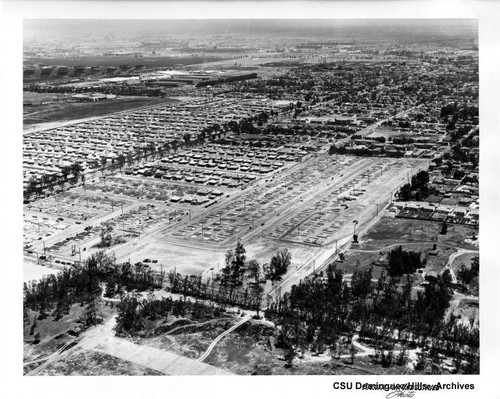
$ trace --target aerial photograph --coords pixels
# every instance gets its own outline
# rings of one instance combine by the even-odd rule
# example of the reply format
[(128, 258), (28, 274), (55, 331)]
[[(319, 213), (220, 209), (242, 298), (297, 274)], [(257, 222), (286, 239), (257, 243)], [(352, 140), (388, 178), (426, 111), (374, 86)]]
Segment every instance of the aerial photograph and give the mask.
[(479, 375), (479, 48), (477, 19), (27, 19), (23, 21), (22, 53), (23, 321), (23, 376), (342, 375)]

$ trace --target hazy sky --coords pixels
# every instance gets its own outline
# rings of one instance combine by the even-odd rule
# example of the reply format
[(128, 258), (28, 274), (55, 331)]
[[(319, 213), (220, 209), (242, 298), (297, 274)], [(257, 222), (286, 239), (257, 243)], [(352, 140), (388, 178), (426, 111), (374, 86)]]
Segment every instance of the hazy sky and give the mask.
[(24, 23), (24, 39), (61, 39), (73, 36), (119, 36), (123, 37), (189, 33), (234, 34), (241, 33), (250, 34), (288, 33), (292, 34), (321, 33), (335, 33), (340, 35), (356, 37), (366, 35), (383, 37), (388, 36), (407, 36), (411, 35), (422, 36), (436, 35), (441, 36), (464, 36), (477, 37), (477, 21), (472, 19), (429, 19), (425, 20), (395, 19), (365, 19), (299, 20), (295, 19), (281, 20), (271, 19), (247, 20), (243, 19), (209, 20), (71, 20), (64, 19), (50, 20), (32, 20), (26, 19)]

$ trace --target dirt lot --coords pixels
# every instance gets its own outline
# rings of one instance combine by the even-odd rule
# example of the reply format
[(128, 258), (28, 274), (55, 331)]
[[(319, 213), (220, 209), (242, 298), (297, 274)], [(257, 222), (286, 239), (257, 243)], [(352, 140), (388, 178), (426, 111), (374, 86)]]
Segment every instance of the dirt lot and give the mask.
[(51, 364), (41, 371), (39, 375), (52, 376), (57, 375), (72, 376), (114, 376), (118, 375), (131, 376), (156, 376), (164, 374), (157, 371), (137, 365), (110, 355), (98, 352), (84, 350), (73, 353), (66, 357), (58, 361)]
[(47, 275), (52, 274), (57, 274), (59, 270), (50, 269), (50, 268), (38, 265), (36, 263), (27, 261), (25, 259), (23, 266), (23, 282), (28, 282), (33, 280), (37, 280)]

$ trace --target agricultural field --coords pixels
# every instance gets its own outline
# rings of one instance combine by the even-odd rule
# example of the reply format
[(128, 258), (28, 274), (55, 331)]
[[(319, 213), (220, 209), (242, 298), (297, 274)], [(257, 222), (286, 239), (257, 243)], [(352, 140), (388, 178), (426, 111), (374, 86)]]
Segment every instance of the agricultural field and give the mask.
[[(49, 125), (55, 123), (102, 116), (108, 114), (130, 110), (146, 106), (158, 105), (175, 101), (175, 100), (167, 98), (149, 97), (119, 97), (112, 99), (102, 100), (98, 102), (82, 103), (65, 101), (65, 97), (57, 94), (31, 93), (24, 92), (24, 102), (33, 104), (31, 105), (24, 105), (23, 112), (23, 126), (24, 130), (31, 130), (34, 128), (41, 128), (45, 125)], [(53, 99), (58, 97), (59, 101)]]
[(212, 57), (146, 57), (131, 58), (130, 56), (97, 56), (73, 57), (43, 58), (27, 58), (24, 64), (34, 64), (61, 65), (70, 67), (79, 66), (113, 66), (118, 67), (122, 65), (136, 66), (137, 65), (144, 65), (148, 68), (165, 68), (184, 65), (192, 65), (206, 63), (210, 63), (222, 60), (222, 58)]

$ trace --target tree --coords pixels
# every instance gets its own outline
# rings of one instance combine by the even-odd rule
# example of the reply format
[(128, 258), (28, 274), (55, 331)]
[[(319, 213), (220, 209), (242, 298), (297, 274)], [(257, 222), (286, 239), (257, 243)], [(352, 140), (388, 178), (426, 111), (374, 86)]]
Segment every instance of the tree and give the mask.
[(399, 193), (399, 196), (402, 201), (409, 201), (411, 198), (411, 188), (410, 184), (406, 184), (402, 186)]
[(243, 245), (240, 240), (238, 240), (236, 246), (234, 253), (234, 257), (231, 266), (232, 271), (231, 275), (233, 283), (240, 280), (244, 268), (246, 257), (246, 251)]
[(72, 181), (73, 184), (77, 182), (79, 177), (83, 170), (83, 169), (80, 163), (76, 162), (69, 167), (73, 176)]
[(151, 159), (154, 160), (155, 155), (156, 151), (156, 148), (154, 144), (149, 142), (145, 150), (145, 154), (147, 151), (151, 155)]
[(351, 281), (351, 291), (353, 296), (360, 297), (366, 297), (371, 291), (372, 267), (363, 272), (361, 272), (356, 269), (353, 274)]
[(276, 254), (271, 258), (270, 267), (270, 277), (272, 281), (277, 281), (281, 280), (282, 276), (287, 272), (289, 267), (291, 263), (291, 255), (288, 250), (289, 249), (284, 248), (276, 252)]
[(117, 157), (116, 161), (118, 166), (120, 170), (121, 171), (125, 163), (126, 159), (125, 155), (121, 153), (117, 156)]
[(423, 171), (418, 172), (415, 176), (412, 177), (411, 182), (411, 186), (412, 190), (420, 190), (425, 189), (429, 181), (429, 174), (428, 172), (423, 170)]
[(462, 265), (457, 273), (458, 280), (459, 279), (465, 285), (469, 285), (471, 282), (473, 278), (477, 276), (477, 272), (471, 269), (473, 268), (468, 268), (464, 265)]
[(446, 221), (443, 221), (441, 228), (440, 234), (445, 235), (447, 234), (448, 225)]
[(478, 274), (479, 274), (479, 257), (477, 256), (475, 257), (473, 257), (471, 261), (471, 270), (472, 270)]
[(133, 164), (134, 158), (132, 153), (130, 152), (126, 154), (127, 163), (130, 167)]
[(54, 183), (51, 175), (47, 174), (44, 174), (42, 177), (42, 183), (44, 187), (48, 189), (52, 192), (54, 188)]
[(101, 171), (103, 176), (104, 174), (105, 167), (107, 163), (107, 158), (106, 156), (102, 156), (101, 159)]
[(107, 247), (111, 246), (112, 241), (112, 237), (113, 227), (109, 224), (104, 224), (102, 229), (101, 232), (101, 240), (99, 244), (100, 247)]
[(356, 353), (356, 349), (354, 345), (355, 344), (351, 342), (350, 348), (349, 349), (351, 360), (351, 364), (354, 364), (355, 355)]
[(222, 270), (223, 274), (224, 278), (223, 276), (224, 281), (228, 281), (230, 279), (231, 273), (231, 269), (234, 258), (234, 254), (232, 250), (228, 250), (225, 255), (225, 266)]
[(254, 259), (251, 259), (247, 264), (247, 268), (249, 272), (251, 278), (254, 278), (256, 283), (260, 282), (259, 281), (261, 271), (261, 267), (259, 263)]
[(404, 274), (412, 274), (418, 269), (422, 268), (424, 263), (421, 258), (421, 254), (413, 251), (404, 251), (400, 245), (394, 249), (390, 251), (388, 255), (389, 271), (389, 276), (400, 276)]

